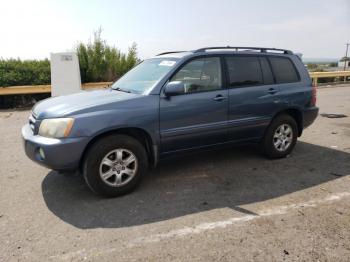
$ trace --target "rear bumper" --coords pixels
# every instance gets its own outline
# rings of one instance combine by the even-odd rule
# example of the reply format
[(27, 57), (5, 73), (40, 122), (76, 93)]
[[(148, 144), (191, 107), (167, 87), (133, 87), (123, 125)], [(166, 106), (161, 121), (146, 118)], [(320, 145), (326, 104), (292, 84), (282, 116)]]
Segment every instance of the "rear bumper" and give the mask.
[(311, 125), (317, 117), (318, 116), (319, 108), (317, 107), (312, 107), (303, 111), (303, 128), (305, 128)]
[[(22, 129), (22, 135), (25, 152), (28, 157), (32, 160), (39, 164), (54, 170), (74, 170), (79, 168), (80, 159), (86, 146), (89, 141), (87, 137), (71, 138), (60, 139), (48, 138), (37, 135), (34, 135), (28, 123)], [(44, 153), (45, 157), (44, 158), (39, 154), (40, 147)]]

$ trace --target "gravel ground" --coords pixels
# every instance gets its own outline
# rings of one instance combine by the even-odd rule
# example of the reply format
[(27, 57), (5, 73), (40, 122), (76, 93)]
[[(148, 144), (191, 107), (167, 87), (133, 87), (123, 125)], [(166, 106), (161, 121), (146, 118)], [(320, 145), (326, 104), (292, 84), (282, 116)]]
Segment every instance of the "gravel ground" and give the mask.
[(350, 86), (339, 86), (318, 89), (318, 103), (321, 113), (336, 113), (348, 115), (349, 117), (333, 119), (319, 116), (315, 123), (304, 132), (291, 156), (285, 159), (270, 161), (261, 157), (253, 147), (242, 147), (170, 159), (163, 162), (145, 177), (139, 189), (130, 195), (113, 199), (104, 199), (92, 194), (79, 175), (68, 176), (51, 171), (32, 162), (24, 154), (19, 130), (27, 120), (30, 111), (0, 111), (0, 261), (191, 261), (350, 261)]

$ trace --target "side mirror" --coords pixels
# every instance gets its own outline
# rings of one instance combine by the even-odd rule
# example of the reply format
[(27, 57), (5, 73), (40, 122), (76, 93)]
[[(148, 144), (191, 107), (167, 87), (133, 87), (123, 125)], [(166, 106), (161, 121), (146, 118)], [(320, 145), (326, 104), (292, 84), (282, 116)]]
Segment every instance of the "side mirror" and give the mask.
[(172, 81), (174, 82), (169, 82), (165, 87), (164, 92), (165, 96), (170, 97), (168, 96), (172, 96), (181, 95), (185, 93), (185, 87), (183, 82), (179, 81)]

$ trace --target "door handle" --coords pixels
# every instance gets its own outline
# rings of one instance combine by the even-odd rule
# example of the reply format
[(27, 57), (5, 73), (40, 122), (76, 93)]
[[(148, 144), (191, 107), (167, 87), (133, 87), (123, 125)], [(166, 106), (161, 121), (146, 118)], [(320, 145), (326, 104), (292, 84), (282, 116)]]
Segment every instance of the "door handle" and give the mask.
[(226, 99), (227, 98), (221, 95), (218, 95), (212, 99), (215, 101), (222, 101)]
[(269, 94), (273, 94), (277, 93), (277, 90), (274, 88), (269, 88), (268, 91)]

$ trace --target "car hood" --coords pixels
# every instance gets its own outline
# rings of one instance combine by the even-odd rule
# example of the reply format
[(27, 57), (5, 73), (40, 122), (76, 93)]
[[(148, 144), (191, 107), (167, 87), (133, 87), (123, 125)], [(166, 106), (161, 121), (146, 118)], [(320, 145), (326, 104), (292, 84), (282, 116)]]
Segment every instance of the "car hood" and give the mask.
[(93, 108), (105, 105), (134, 98), (140, 96), (140, 95), (118, 91), (110, 89), (103, 89), (105, 90), (88, 91), (84, 91), (80, 93), (70, 95), (60, 96), (52, 98), (46, 99), (36, 104), (32, 110), (34, 115), (38, 119), (51, 118), (68, 116), (73, 114), (89, 112)]

